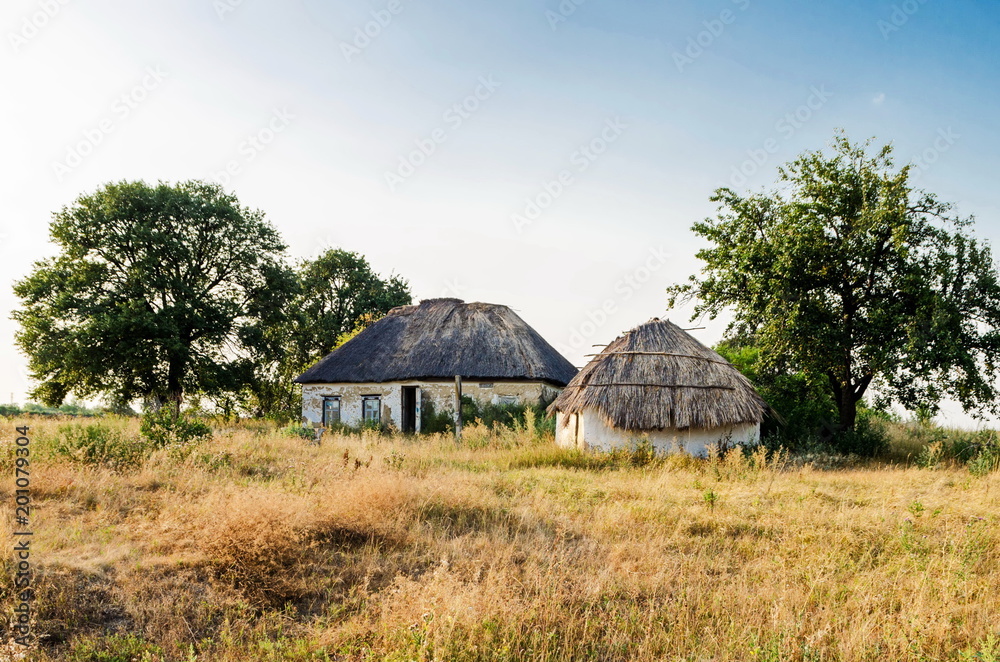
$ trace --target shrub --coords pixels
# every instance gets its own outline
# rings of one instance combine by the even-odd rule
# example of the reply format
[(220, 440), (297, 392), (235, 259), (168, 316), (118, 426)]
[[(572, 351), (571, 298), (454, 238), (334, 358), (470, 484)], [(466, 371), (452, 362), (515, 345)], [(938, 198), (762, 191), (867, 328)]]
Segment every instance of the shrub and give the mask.
[(298, 437), (308, 441), (312, 441), (315, 439), (316, 431), (312, 427), (304, 425), (289, 425), (281, 430), (282, 434), (289, 437)]
[(835, 434), (833, 438), (833, 445), (836, 450), (845, 454), (851, 454), (863, 457), (874, 457), (885, 453), (889, 448), (889, 441), (885, 428), (881, 422), (871, 417), (860, 415), (854, 429), (841, 431)]
[(12, 417), (18, 415), (22, 413), (20, 407), (16, 405), (0, 405), (0, 416), (8, 417)]
[(151, 450), (149, 444), (140, 439), (128, 438), (123, 431), (101, 423), (86, 425), (60, 425), (58, 436), (53, 447), (54, 454), (80, 463), (105, 466), (117, 470), (123, 470), (139, 466), (148, 456)]
[(908, 429), (909, 436), (924, 444), (916, 460), (917, 465), (923, 468), (934, 469), (949, 463), (967, 466), (970, 472), (977, 476), (982, 476), (1000, 469), (1000, 439), (997, 432), (991, 430), (975, 431), (953, 430), (925, 425), (920, 425)]
[(453, 413), (447, 411), (437, 412), (433, 402), (426, 402), (423, 406), (421, 412), (421, 433), (451, 433), (454, 429)]
[(164, 408), (158, 412), (148, 414), (144, 416), (140, 425), (140, 431), (143, 437), (151, 444), (153, 448), (160, 449), (170, 446), (182, 446), (210, 438), (212, 434), (211, 428), (204, 423), (173, 414)]

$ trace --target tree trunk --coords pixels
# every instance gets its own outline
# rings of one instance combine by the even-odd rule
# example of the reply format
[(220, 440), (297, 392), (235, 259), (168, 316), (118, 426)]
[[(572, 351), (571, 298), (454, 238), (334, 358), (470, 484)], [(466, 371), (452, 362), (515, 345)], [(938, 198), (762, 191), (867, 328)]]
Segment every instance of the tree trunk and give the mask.
[(857, 416), (857, 407), (859, 399), (855, 394), (853, 388), (848, 387), (843, 394), (843, 396), (838, 403), (839, 413), (839, 431), (853, 430), (856, 424)]
[(183, 373), (183, 363), (179, 357), (174, 356), (169, 359), (167, 381), (167, 394), (166, 399), (170, 407), (175, 418), (179, 417), (183, 396), (183, 387), (181, 382)]

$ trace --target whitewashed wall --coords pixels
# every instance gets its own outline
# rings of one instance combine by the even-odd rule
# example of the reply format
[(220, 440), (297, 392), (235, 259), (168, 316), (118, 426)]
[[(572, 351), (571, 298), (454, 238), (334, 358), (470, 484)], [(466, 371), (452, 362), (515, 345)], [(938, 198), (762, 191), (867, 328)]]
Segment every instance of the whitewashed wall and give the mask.
[(656, 450), (662, 452), (674, 452), (680, 450), (696, 456), (706, 456), (709, 445), (722, 443), (735, 444), (753, 444), (760, 440), (760, 424), (742, 424), (711, 429), (693, 428), (684, 430), (670, 429), (639, 433), (619, 430), (608, 426), (600, 415), (592, 409), (586, 409), (579, 415), (566, 415), (557, 412), (556, 429), (556, 443), (562, 447), (609, 451), (616, 448), (626, 448), (631, 444), (643, 439), (648, 439)]
[[(454, 381), (436, 382), (402, 381), (398, 382), (360, 384), (303, 384), (302, 423), (308, 425), (321, 425), (323, 398), (337, 396), (341, 397), (341, 420), (345, 425), (356, 426), (362, 422), (362, 397), (377, 395), (381, 397), (383, 423), (401, 427), (402, 386), (418, 386), (421, 390), (421, 408), (432, 402), (436, 411), (454, 411)], [(514, 397), (521, 403), (536, 403), (543, 397), (548, 400), (556, 396), (560, 389), (543, 383), (535, 382), (492, 382), (492, 387), (483, 387), (487, 382), (464, 381), (462, 387), (463, 395), (485, 403), (499, 404), (501, 397)]]

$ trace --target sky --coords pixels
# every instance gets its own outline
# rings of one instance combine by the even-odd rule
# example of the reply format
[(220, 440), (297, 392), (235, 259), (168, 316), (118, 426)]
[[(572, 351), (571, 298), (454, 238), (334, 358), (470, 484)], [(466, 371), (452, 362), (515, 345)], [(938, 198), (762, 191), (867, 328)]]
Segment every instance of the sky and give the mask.
[[(693, 333), (707, 345), (722, 339), (726, 320), (690, 320), (690, 309), (667, 310), (666, 288), (700, 269), (695, 254), (702, 245), (690, 226), (716, 212), (709, 196), (721, 185), (748, 192), (773, 186), (777, 167), (806, 150), (824, 149), (840, 128), (852, 139), (894, 144), (898, 163), (917, 164), (917, 185), (955, 203), (957, 214), (976, 217), (976, 234), (997, 246), (1000, 229), (996, 175), (999, 170), (1000, 5), (993, 0), (841, 0), (835, 3), (795, 3), (772, 0), (649, 1), (573, 0), (435, 0), (144, 0), (6, 0), (0, 10), (0, 119), (7, 133), (0, 196), (0, 401), (24, 402), (31, 385), (24, 356), (14, 346), (12, 283), (28, 275), (35, 261), (56, 254), (47, 234), (51, 214), (110, 181), (211, 179), (235, 193), (244, 205), (263, 211), (286, 239), (290, 259), (309, 258), (332, 246), (359, 252), (382, 274), (398, 273), (410, 282), (415, 300), (444, 296), (509, 305), (578, 367), (598, 345), (655, 316), (702, 328)], [(942, 422), (974, 425), (950, 404)]]

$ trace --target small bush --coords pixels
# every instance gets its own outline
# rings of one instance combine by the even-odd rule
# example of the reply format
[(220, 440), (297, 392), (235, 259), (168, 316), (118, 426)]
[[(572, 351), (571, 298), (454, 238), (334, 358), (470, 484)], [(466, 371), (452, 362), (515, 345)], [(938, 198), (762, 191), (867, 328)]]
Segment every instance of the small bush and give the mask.
[(969, 462), (968, 465), (969, 470), (973, 475), (980, 476), (984, 476), (1000, 469), (1000, 444), (995, 443), (983, 445)]
[(303, 425), (289, 425), (281, 430), (282, 434), (289, 437), (297, 437), (309, 441), (314, 441), (316, 434), (316, 430), (309, 426)]
[(966, 466), (973, 475), (982, 476), (1000, 469), (1000, 439), (994, 430), (975, 431), (953, 430), (923, 425), (908, 428), (907, 433), (910, 438), (924, 445), (916, 459), (917, 466), (928, 469), (935, 469), (949, 464)]
[(153, 448), (160, 449), (170, 446), (183, 446), (208, 439), (212, 434), (211, 428), (202, 422), (175, 415), (162, 408), (159, 412), (148, 414), (144, 416), (140, 425), (140, 431), (143, 437), (151, 444)]
[(422, 406), (421, 413), (421, 432), (429, 434), (436, 433), (452, 433), (454, 430), (454, 423), (453, 414), (447, 411), (437, 412), (433, 402), (428, 401)]
[(106, 466), (115, 470), (124, 470), (136, 467), (143, 463), (151, 451), (149, 444), (142, 440), (127, 437), (123, 431), (101, 423), (86, 425), (60, 425), (58, 437), (53, 446), (53, 451), (56, 456), (66, 458), (79, 463)]
[(889, 440), (882, 422), (869, 417), (859, 417), (854, 429), (841, 431), (834, 436), (833, 445), (836, 450), (847, 455), (853, 454), (862, 457), (875, 457), (884, 453), (889, 450)]

